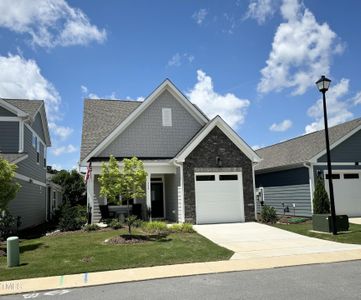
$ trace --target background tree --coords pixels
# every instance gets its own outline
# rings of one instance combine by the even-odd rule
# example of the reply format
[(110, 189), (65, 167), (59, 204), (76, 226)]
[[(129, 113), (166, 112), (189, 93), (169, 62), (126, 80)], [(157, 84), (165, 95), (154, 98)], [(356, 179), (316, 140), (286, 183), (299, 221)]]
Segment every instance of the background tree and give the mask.
[(14, 181), (15, 173), (17, 166), (14, 164), (9, 163), (9, 162), (1, 157), (0, 158), (0, 212), (5, 211), (10, 201), (14, 199), (20, 187), (18, 183)]
[(329, 198), (324, 186), (323, 180), (319, 177), (318, 176), (316, 183), (315, 189), (313, 197), (313, 213), (316, 214), (326, 214), (330, 213), (330, 205)]
[(58, 172), (52, 177), (52, 181), (58, 185), (62, 186), (63, 190), (63, 197), (64, 201), (68, 203), (72, 206), (81, 205), (86, 205), (86, 188), (84, 182), (84, 177), (76, 170), (74, 169), (70, 171), (62, 170)]

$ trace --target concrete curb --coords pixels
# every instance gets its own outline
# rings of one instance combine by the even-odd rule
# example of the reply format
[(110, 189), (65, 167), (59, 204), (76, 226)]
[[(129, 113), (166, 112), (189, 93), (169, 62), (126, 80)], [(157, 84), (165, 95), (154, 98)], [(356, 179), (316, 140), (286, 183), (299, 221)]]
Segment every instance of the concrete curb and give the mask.
[(361, 250), (351, 250), (347, 251), (338, 251), (327, 253), (320, 253), (273, 257), (268, 257), (253, 259), (244, 259), (210, 262), (170, 265), (140, 268), (128, 269), (100, 272), (87, 273), (68, 275), (25, 279), (0, 282), (0, 295), (5, 295), (48, 290), (72, 288), (101, 285), (128, 282), (164, 278), (198, 275), (216, 273), (264, 269), (312, 264), (338, 262), (356, 260), (361, 260)]

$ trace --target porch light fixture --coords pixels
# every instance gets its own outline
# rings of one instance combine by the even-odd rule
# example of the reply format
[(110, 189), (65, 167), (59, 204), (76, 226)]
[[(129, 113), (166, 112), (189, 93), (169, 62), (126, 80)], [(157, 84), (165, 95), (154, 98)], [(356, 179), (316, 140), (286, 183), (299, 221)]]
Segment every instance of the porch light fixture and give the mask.
[(325, 95), (329, 88), (331, 80), (322, 75), (320, 79), (316, 83), (318, 89), (323, 95), (323, 104), (324, 118), (325, 136), (327, 156), (328, 178), (330, 201), (331, 210), (332, 226), (333, 235), (337, 235), (336, 216), (334, 197), (333, 185), (332, 178), (333, 178), (332, 174), (331, 159), (329, 139), (328, 125), (327, 112), (326, 97)]

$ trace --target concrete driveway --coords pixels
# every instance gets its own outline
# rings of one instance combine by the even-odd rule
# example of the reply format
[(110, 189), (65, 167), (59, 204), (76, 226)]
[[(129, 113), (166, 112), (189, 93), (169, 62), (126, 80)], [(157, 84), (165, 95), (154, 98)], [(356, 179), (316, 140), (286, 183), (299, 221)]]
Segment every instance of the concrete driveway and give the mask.
[(197, 232), (219, 245), (235, 252), (231, 259), (250, 259), (268, 257), (275, 257), (293, 255), (320, 253), (361, 249), (361, 245), (345, 244), (308, 237), (283, 230), (266, 225), (253, 222), (245, 223), (218, 224), (202, 225), (195, 225), (194, 228)]

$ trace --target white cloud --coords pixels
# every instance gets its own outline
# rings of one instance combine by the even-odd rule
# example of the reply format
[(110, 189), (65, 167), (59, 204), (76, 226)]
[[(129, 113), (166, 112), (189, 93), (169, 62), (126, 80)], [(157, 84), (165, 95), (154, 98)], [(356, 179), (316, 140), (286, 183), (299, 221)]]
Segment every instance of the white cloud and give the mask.
[(208, 10), (204, 8), (201, 9), (193, 13), (192, 17), (196, 22), (199, 25), (201, 25), (204, 21), (208, 13)]
[(250, 147), (255, 151), (260, 149), (264, 147), (264, 145), (254, 145)]
[(277, 1), (265, 0), (251, 0), (248, 7), (248, 10), (244, 18), (245, 19), (251, 18), (252, 19), (256, 20), (260, 25), (265, 23), (266, 19), (274, 14), (276, 9), (274, 4), (278, 2)]
[(181, 53), (177, 53), (173, 55), (169, 61), (168, 60), (167, 66), (172, 67), (178, 67), (185, 63), (192, 63), (195, 58), (193, 55), (187, 53), (179, 54)]
[[(344, 99), (349, 89), (349, 79), (342, 79), (339, 83), (334, 86), (330, 88), (326, 95), (327, 104), (328, 120), (328, 125), (333, 126), (345, 122), (353, 118), (353, 113), (349, 110), (350, 106), (349, 102)], [(318, 99), (316, 103), (309, 108), (307, 114), (311, 117), (315, 119), (315, 121), (305, 127), (305, 132), (308, 133), (319, 130), (324, 129), (323, 106), (322, 99)]]
[(58, 170), (59, 171), (63, 169), (61, 165), (59, 164), (55, 164), (55, 163), (51, 165), (52, 169), (54, 170)]
[(65, 140), (72, 134), (73, 130), (72, 128), (68, 127), (60, 126), (53, 122), (49, 122), (49, 128), (52, 133), (56, 136), (57, 136), (62, 140), (64, 141)]
[(77, 151), (77, 148), (71, 144), (70, 144), (66, 146), (54, 147), (53, 147), (51, 151), (55, 156), (59, 156), (65, 154), (73, 153)]
[(114, 100), (118, 99), (115, 92), (113, 92), (109, 95), (102, 96), (98, 96), (98, 94), (94, 93), (89, 91), (88, 87), (84, 86), (86, 85), (80, 85), (81, 91), (84, 96), (85, 97), (89, 99), (109, 99)]
[(329, 74), (331, 56), (336, 53), (341, 53), (344, 47), (337, 40), (337, 35), (332, 31), (327, 23), (319, 24), (312, 13), (297, 0), (284, 0), (281, 9), (281, 13), (286, 22), (280, 24), (275, 34), (270, 54), (266, 63), (266, 67), (261, 70), (262, 78), (258, 85), (258, 91), (262, 93), (267, 93), (271, 91), (279, 91), (285, 88), (293, 88), (293, 95), (299, 95), (305, 93), (308, 88), (314, 85), (314, 81), (322, 74)]
[(87, 16), (80, 9), (69, 6), (65, 0), (39, 0), (35, 1), (23, 0), (2, 0), (0, 3), (1, 16), (0, 21), (0, 26), (15, 32), (30, 35), (32, 44), (37, 46), (51, 48), (57, 46), (86, 45), (92, 42), (96, 42), (101, 43), (106, 40), (106, 33), (105, 29), (100, 29), (96, 26), (91, 24)]
[(353, 101), (354, 105), (358, 105), (361, 104), (361, 91), (359, 92), (353, 97)]
[(216, 115), (220, 115), (231, 127), (236, 127), (244, 122), (246, 113), (251, 101), (244, 99), (239, 98), (233, 94), (229, 93), (223, 95), (219, 94), (215, 91), (211, 77), (201, 70), (197, 70), (197, 79), (198, 81), (195, 85), (187, 94), (191, 102), (195, 104), (211, 118), (215, 117)]
[(86, 86), (82, 85), (81, 86), (81, 91), (83, 94), (87, 94), (88, 92), (88, 88)]
[(8, 56), (0, 56), (0, 97), (7, 98), (14, 98), (37, 99), (44, 100), (46, 105), (48, 120), (53, 121), (60, 118), (60, 114), (59, 110), (61, 102), (60, 96), (58, 92), (52, 84), (42, 76), (40, 68), (34, 60), (28, 60), (18, 55), (13, 55), (9, 54)]
[(282, 132), (286, 131), (291, 128), (293, 123), (292, 122), (291, 120), (286, 119), (281, 122), (277, 124), (278, 123), (273, 123), (269, 128), (270, 131), (278, 132)]

